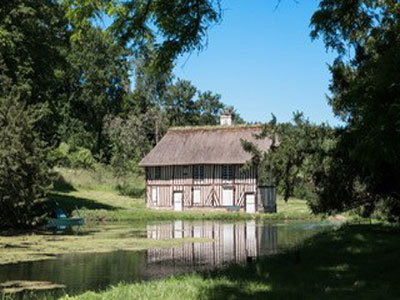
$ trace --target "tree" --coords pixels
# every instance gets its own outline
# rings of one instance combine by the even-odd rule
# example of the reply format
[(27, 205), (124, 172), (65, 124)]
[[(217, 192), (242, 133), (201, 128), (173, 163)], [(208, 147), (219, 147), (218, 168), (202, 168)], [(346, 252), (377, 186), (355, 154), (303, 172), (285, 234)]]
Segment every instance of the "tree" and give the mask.
[[(331, 201), (325, 199), (318, 209), (322, 211), (342, 210), (358, 206), (367, 206), (370, 213), (384, 201), (386, 215), (393, 220), (400, 220), (400, 187), (398, 183), (400, 178), (400, 88), (400, 3), (391, 0), (375, 1), (363, 0), (357, 1), (325, 0), (320, 2), (320, 8), (313, 16), (311, 22), (313, 38), (322, 38), (328, 48), (337, 51), (338, 57), (330, 68), (332, 75), (332, 82), (330, 86), (332, 96), (329, 100), (335, 114), (344, 121), (345, 125), (339, 139), (335, 155), (338, 165), (331, 167), (332, 172), (345, 172), (348, 176), (347, 181), (335, 188), (339, 190), (346, 190), (349, 197), (337, 197)], [(326, 190), (330, 191), (328, 177), (334, 179), (335, 175), (331, 173), (321, 183)], [(324, 193), (329, 198), (331, 192)]]
[(65, 107), (64, 120), (65, 122), (60, 133), (63, 137), (64, 141), (75, 144), (74, 146), (83, 146), (87, 147), (95, 154), (107, 152), (107, 147), (104, 140), (103, 123), (104, 117), (108, 115), (118, 115), (122, 110), (123, 97), (129, 92), (129, 83), (128, 74), (129, 66), (128, 57), (129, 53), (123, 48), (116, 44), (110, 36), (98, 28), (90, 28), (85, 34), (85, 43), (75, 42), (72, 43), (71, 51), (67, 58), (70, 65), (68, 76), (68, 101)]
[(63, 9), (54, 0), (17, 0), (13, 1), (0, 1), (0, 51), (5, 67), (1, 72), (10, 79), (14, 89), (17, 89), (20, 96), (27, 105), (34, 105), (41, 110), (42, 116), (37, 125), (42, 137), (49, 141), (53, 139), (57, 129), (60, 117), (58, 113), (60, 100), (59, 93), (63, 86), (62, 81), (62, 75), (66, 62), (62, 51), (68, 43), (69, 35)]
[(167, 70), (161, 73), (155, 72), (151, 67), (152, 62), (156, 56), (155, 50), (153, 45), (148, 45), (145, 50), (134, 58), (134, 75), (135, 88), (133, 92), (125, 98), (122, 115), (129, 118), (128, 114), (133, 114), (139, 117), (142, 114), (149, 116), (149, 119), (153, 120), (154, 124), (148, 124), (148, 130), (146, 134), (147, 138), (151, 141), (151, 144), (156, 144), (165, 133), (167, 128), (167, 122), (164, 104), (168, 88), (172, 84), (173, 76), (172, 72), (173, 64), (170, 64)]
[(202, 93), (200, 91), (198, 94), (198, 103), (199, 111), (200, 117), (199, 115), (198, 125), (215, 125), (219, 124), (219, 118), (221, 111), (226, 107), (221, 101), (221, 95), (217, 94), (213, 94), (210, 90)]
[[(24, 228), (36, 226), (42, 222), (44, 216), (42, 208), (40, 205), (45, 196), (46, 187), (50, 184), (50, 166), (48, 162), (47, 155), (46, 146), (35, 131), (35, 126), (38, 120), (38, 112), (26, 105), (19, 95), (18, 88), (11, 86), (11, 80), (1, 75), (2, 85), (0, 97), (0, 228)], [(0, 61), (0, 67), (4, 69), (4, 64)]]
[(168, 92), (166, 96), (165, 105), (169, 122), (171, 126), (182, 126), (195, 125), (197, 122), (199, 117), (198, 112), (196, 100), (194, 98), (197, 93), (197, 88), (191, 84), (191, 82), (184, 80), (178, 80), (177, 82), (169, 87)]
[(244, 149), (253, 154), (253, 160), (247, 164), (256, 165), (259, 171), (258, 177), (261, 184), (272, 184), (277, 185), (286, 202), (292, 196), (304, 198), (311, 201), (317, 196), (317, 189), (315, 181), (316, 176), (321, 172), (323, 173), (328, 161), (329, 154), (335, 145), (334, 131), (328, 126), (324, 124), (320, 125), (313, 124), (304, 118), (303, 114), (298, 112), (294, 114), (293, 123), (278, 123), (275, 117), (268, 123), (263, 126), (263, 131), (256, 137), (260, 139), (268, 138), (272, 141), (268, 152), (260, 152), (255, 145), (249, 142), (241, 141)]
[(63, 0), (64, 4), (68, 9), (67, 15), (75, 29), (74, 39), (80, 39), (83, 32), (90, 26), (90, 22), (93, 18), (106, 14), (114, 20), (110, 29), (118, 38), (121, 43), (130, 45), (139, 52), (147, 47), (149, 42), (156, 47), (156, 58), (152, 67), (160, 72), (168, 70), (169, 66), (177, 56), (183, 53), (197, 49), (202, 49), (203, 41), (209, 27), (220, 20), (219, 0), (172, 0), (168, 1), (160, 0), (139, 0), (119, 1), (97, 0)]
[(138, 115), (131, 115), (124, 119), (120, 117), (112, 117), (106, 118), (105, 127), (105, 131), (109, 138), (112, 149), (112, 153), (111, 164), (117, 176), (122, 177), (128, 174), (137, 172), (138, 163), (151, 149), (153, 145), (153, 140), (148, 138), (149, 128), (153, 128), (159, 117), (159, 113), (153, 109), (149, 109), (146, 113)]

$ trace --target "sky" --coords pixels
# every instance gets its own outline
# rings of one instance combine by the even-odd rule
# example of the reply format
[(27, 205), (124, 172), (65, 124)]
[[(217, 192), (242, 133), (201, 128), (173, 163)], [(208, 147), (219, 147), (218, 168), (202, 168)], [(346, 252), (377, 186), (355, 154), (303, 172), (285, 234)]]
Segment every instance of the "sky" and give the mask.
[(224, 0), (222, 4), (223, 12), (222, 22), (209, 30), (207, 48), (202, 51), (184, 55), (178, 59), (174, 72), (177, 77), (189, 80), (201, 91), (209, 90), (222, 96), (221, 100), (226, 104), (234, 106), (246, 121), (255, 122), (264, 122), (270, 120), (272, 112), (280, 123), (291, 120), (294, 111), (301, 111), (314, 123), (328, 122), (331, 126), (341, 124), (334, 116), (327, 102), (327, 98), (330, 76), (327, 65), (332, 63), (335, 56), (333, 52), (327, 52), (322, 41), (311, 41), (309, 24), (311, 16), (318, 6), (318, 0), (283, 0), (276, 10), (277, 0)]

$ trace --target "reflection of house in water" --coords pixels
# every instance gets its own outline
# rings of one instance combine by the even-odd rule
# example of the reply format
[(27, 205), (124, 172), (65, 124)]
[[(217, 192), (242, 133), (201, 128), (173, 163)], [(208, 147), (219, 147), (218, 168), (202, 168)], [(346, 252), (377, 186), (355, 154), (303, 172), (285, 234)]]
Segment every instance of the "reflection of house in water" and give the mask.
[(197, 223), (177, 221), (172, 224), (150, 225), (147, 228), (147, 232), (148, 238), (156, 239), (183, 238), (201, 238), (212, 239), (215, 241), (200, 243), (202, 242), (186, 243), (180, 247), (164, 249), (149, 249), (147, 252), (147, 259), (149, 264), (160, 262), (166, 263), (171, 262), (175, 267), (182, 266), (196, 266), (196, 269), (207, 269), (211, 267), (217, 267), (229, 263), (245, 263), (248, 256), (255, 257), (263, 255), (273, 254), (277, 252), (277, 228), (274, 226), (262, 226), (258, 227), (254, 221), (233, 224), (216, 222), (201, 222)]

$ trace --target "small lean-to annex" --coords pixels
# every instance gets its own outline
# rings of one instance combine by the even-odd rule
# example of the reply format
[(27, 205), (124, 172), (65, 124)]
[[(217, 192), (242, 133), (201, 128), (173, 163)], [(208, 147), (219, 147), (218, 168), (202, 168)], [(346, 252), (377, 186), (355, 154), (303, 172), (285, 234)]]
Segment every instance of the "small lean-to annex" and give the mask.
[(254, 125), (245, 125), (233, 126), (230, 114), (221, 114), (221, 126), (193, 127), (183, 127), (171, 128), (155, 147), (140, 161), (140, 166), (145, 167), (146, 181), (146, 203), (149, 208), (162, 209), (172, 209), (178, 211), (196, 209), (221, 209), (236, 210), (243, 209), (250, 213), (262, 210), (276, 211), (275, 188), (258, 186), (256, 166), (245, 171), (241, 167), (251, 159), (251, 155), (242, 148), (241, 140), (246, 140), (253, 143), (262, 151), (268, 151), (272, 141), (268, 139), (256, 139), (254, 135), (261, 132), (261, 127)]

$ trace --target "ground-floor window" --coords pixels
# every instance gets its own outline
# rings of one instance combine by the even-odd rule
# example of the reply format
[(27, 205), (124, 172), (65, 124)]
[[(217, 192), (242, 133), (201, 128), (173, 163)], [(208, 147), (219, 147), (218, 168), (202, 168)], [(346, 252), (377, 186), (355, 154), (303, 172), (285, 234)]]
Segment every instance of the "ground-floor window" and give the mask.
[(225, 187), (223, 188), (222, 199), (222, 205), (225, 206), (233, 206), (234, 204), (234, 191), (232, 187)]
[(158, 205), (159, 203), (159, 198), (160, 194), (159, 191), (159, 187), (152, 187), (151, 192), (151, 198), (152, 202), (154, 205)]
[(201, 192), (200, 188), (194, 188), (193, 191), (193, 204), (200, 204), (201, 202)]

